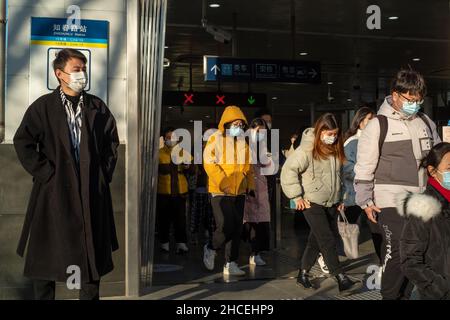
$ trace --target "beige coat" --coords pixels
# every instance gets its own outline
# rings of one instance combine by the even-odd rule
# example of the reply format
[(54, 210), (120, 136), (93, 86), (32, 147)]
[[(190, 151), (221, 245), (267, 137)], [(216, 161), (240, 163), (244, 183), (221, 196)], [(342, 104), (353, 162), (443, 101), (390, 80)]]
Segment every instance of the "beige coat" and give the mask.
[(300, 146), (287, 159), (281, 171), (281, 184), (284, 194), (290, 199), (297, 200), (303, 198), (313, 203), (325, 206), (330, 207), (342, 201), (341, 186), (341, 164), (339, 160), (334, 157), (330, 157), (326, 160), (314, 160), (312, 154), (314, 139), (314, 128), (306, 129), (303, 134)]

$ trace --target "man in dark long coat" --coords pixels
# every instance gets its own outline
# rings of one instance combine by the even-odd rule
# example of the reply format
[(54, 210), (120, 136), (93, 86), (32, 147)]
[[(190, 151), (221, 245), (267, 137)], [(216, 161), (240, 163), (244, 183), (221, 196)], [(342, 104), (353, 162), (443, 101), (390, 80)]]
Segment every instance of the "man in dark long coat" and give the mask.
[(86, 57), (79, 51), (72, 49), (64, 49), (59, 52), (53, 64), (55, 74), (61, 84), (54, 92), (40, 97), (28, 108), (14, 138), (14, 145), (19, 159), (24, 167), (33, 177), (33, 186), (24, 225), (17, 252), (23, 257), (28, 242), (24, 275), (33, 280), (35, 299), (55, 299), (55, 282), (67, 282), (69, 289), (80, 289), (80, 299), (98, 299), (100, 278), (113, 270), (112, 252), (118, 249), (109, 184), (112, 179), (117, 159), (117, 150), (119, 143), (115, 119), (103, 101), (95, 96), (88, 94), (84, 91), (87, 82), (86, 65)]

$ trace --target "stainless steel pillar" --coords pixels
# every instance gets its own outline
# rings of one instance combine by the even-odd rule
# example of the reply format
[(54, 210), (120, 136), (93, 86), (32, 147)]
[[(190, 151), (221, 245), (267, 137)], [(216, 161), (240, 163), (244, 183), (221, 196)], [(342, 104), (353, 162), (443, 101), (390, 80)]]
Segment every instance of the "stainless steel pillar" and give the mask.
[(140, 57), (139, 46), (140, 37), (139, 22), (139, 0), (127, 1), (127, 109), (127, 135), (126, 158), (126, 207), (125, 230), (125, 242), (126, 272), (125, 276), (126, 292), (126, 296), (138, 296), (140, 293), (140, 246), (139, 218), (140, 208), (139, 203), (140, 179), (140, 163), (139, 134), (138, 130), (139, 118), (139, 72), (140, 68), (139, 61)]
[(145, 293), (152, 283), (154, 244), (154, 238), (158, 168), (158, 160), (161, 114), (161, 106), (163, 83), (163, 67), (167, 4), (167, 0), (140, 0), (141, 17), (140, 24), (140, 59), (139, 88), (140, 100), (139, 111), (140, 177), (140, 186), (139, 200), (140, 206), (140, 218), (141, 266), (141, 293)]
[(129, 0), (127, 4), (127, 65), (128, 93), (127, 125), (126, 194), (126, 296), (137, 296), (145, 294), (152, 283), (153, 261), (154, 228), (155, 220), (158, 158), (161, 109), (164, 48), (167, 4), (167, 0)]

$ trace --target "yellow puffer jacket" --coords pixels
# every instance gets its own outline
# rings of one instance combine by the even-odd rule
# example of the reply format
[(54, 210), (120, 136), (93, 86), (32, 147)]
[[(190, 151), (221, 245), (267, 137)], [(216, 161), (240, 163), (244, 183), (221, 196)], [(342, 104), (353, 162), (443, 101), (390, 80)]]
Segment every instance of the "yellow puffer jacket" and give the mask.
[[(158, 177), (158, 185), (157, 192), (158, 194), (169, 195), (171, 194), (171, 175), (159, 172)], [(188, 193), (188, 185), (187, 180), (183, 172), (184, 165), (180, 164), (182, 165), (178, 165), (178, 194), (182, 195)], [(172, 160), (171, 159), (171, 154), (175, 147), (174, 148), (170, 148), (165, 145), (164, 147), (159, 150), (159, 164), (170, 164)], [(178, 155), (188, 160), (192, 159), (192, 156), (185, 150), (180, 149)]]
[(247, 123), (246, 118), (241, 109), (235, 106), (228, 106), (225, 110), (220, 121), (218, 131), (209, 138), (204, 151), (204, 168), (208, 176), (208, 191), (213, 194), (228, 195), (235, 196), (245, 194), (247, 191), (255, 189), (253, 169), (250, 160), (250, 152), (249, 147), (245, 140), (241, 139), (237, 139), (224, 135), (225, 130), (224, 125), (239, 119)]

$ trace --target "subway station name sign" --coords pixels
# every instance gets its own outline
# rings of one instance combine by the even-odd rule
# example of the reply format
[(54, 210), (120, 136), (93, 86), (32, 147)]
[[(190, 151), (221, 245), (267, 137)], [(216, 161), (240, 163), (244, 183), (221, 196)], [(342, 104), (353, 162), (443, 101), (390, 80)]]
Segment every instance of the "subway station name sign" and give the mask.
[(244, 59), (213, 56), (204, 56), (204, 64), (203, 62), (205, 81), (240, 82), (276, 82), (299, 83), (306, 83), (317, 84), (321, 83), (321, 63), (315, 61), (285, 60), (253, 59)]
[(241, 107), (253, 107), (257, 108), (262, 107), (266, 107), (266, 94), (240, 93), (210, 92), (180, 91), (163, 91), (162, 104), (165, 106), (209, 106), (224, 107), (234, 105)]

